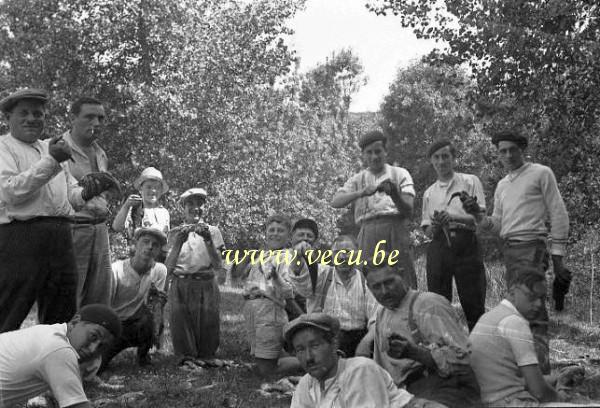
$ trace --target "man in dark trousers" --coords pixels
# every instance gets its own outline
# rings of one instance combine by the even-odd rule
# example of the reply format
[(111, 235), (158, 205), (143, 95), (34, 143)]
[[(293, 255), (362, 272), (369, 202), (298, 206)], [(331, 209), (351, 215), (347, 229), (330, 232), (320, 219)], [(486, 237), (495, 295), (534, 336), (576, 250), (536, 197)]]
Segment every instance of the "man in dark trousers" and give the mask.
[(462, 307), (467, 320), (469, 331), (473, 328), (479, 318), (485, 311), (486, 276), (478, 241), (475, 232), (476, 227), (474, 217), (464, 211), (459, 195), (464, 192), (477, 197), (480, 204), (485, 208), (485, 200), (482, 184), (476, 175), (454, 172), (456, 149), (449, 140), (440, 140), (432, 144), (427, 152), (437, 176), (437, 181), (426, 190), (423, 197), (422, 220), (421, 224), (427, 236), (432, 239), (427, 250), (427, 278), (428, 290), (441, 295), (452, 301), (452, 279), (455, 279)]

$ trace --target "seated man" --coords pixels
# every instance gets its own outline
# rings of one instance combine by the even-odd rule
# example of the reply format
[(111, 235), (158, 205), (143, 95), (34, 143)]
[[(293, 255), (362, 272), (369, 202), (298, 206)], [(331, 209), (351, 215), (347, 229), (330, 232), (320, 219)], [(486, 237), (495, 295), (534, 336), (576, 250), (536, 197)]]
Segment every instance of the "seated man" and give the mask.
[(137, 359), (140, 366), (150, 364), (149, 351), (154, 341), (155, 323), (152, 314), (145, 303), (151, 289), (158, 290), (160, 294), (164, 289), (167, 272), (164, 264), (155, 262), (167, 240), (165, 233), (158, 229), (152, 228), (139, 228), (134, 232), (135, 246), (135, 253), (130, 259), (120, 260), (112, 264), (113, 282), (111, 304), (121, 321), (123, 329), (121, 334), (102, 355), (102, 365), (98, 372), (103, 371), (113, 357), (123, 350), (130, 347), (137, 347)]
[(375, 298), (382, 306), (376, 313), (375, 322), (357, 349), (356, 355), (369, 355), (372, 344), (374, 351), (373, 356), (375, 361), (389, 372), (397, 386), (405, 386), (407, 390), (416, 396), (439, 402), (449, 407), (468, 407), (480, 403), (479, 388), (469, 362), (469, 347), (466, 328), (461, 325), (454, 309), (445, 297), (429, 292), (421, 292), (409, 289), (397, 267), (385, 264), (370, 271), (367, 276), (367, 283)]
[(103, 349), (121, 333), (121, 324), (116, 314), (106, 305), (92, 304), (83, 307), (77, 315), (68, 323), (49, 325), (38, 325), (23, 329), (0, 334), (0, 407), (12, 407), (25, 402), (29, 399), (50, 390), (61, 407), (82, 408), (91, 407), (83, 389), (80, 371), (80, 364), (88, 363), (98, 358)]
[(366, 286), (365, 278), (360, 270), (349, 264), (351, 257), (356, 259), (357, 247), (355, 240), (351, 236), (343, 235), (336, 238), (333, 243), (333, 254), (331, 265), (319, 265), (316, 287), (312, 288), (308, 271), (301, 273), (292, 262), (290, 278), (295, 291), (307, 298), (307, 309), (308, 313), (323, 312), (340, 320), (341, 329), (338, 338), (338, 345), (347, 357), (353, 357), (357, 346), (367, 332), (367, 324), (377, 308), (378, 304)]
[(338, 355), (337, 335), (339, 334), (340, 324), (338, 320), (324, 313), (302, 314), (284, 327), (285, 340), (296, 355), (307, 374), (302, 377), (294, 393), (290, 408), (330, 408), (342, 406), (347, 408), (384, 407), (398, 408), (403, 407), (442, 407), (442, 405), (416, 398), (404, 389), (397, 388), (388, 372), (369, 359), (362, 357), (345, 359)]
[(491, 406), (542, 406), (544, 402), (554, 402), (564, 400), (568, 383), (573, 381), (575, 377), (583, 378), (583, 369), (579, 367), (571, 367), (558, 378), (551, 376), (543, 377), (539, 364), (529, 321), (538, 315), (546, 296), (546, 284), (544, 275), (533, 267), (522, 266), (512, 282), (507, 295), (498, 306), (483, 315), (478, 322), (470, 336), (472, 347), (471, 363), (480, 387), (483, 402)]

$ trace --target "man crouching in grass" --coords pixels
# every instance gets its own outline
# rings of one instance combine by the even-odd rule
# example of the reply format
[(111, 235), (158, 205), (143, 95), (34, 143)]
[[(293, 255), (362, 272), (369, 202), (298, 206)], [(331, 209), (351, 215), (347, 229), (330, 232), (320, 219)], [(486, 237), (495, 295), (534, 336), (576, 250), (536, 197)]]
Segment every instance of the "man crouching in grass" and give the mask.
[[(283, 338), (282, 333), (283, 327), (288, 321), (285, 305), (286, 299), (291, 299), (293, 295), (292, 287), (289, 281), (289, 269), (284, 256), (270, 256), (266, 255), (264, 260), (259, 260), (247, 266), (244, 288), (244, 315), (251, 348), (251, 353), (255, 358), (258, 371), (262, 376), (287, 374), (299, 370), (298, 360), (294, 357), (283, 357)], [(264, 251), (286, 250), (290, 235), (291, 225), (290, 220), (283, 216), (276, 215), (269, 218), (266, 223)]]
[(110, 343), (121, 335), (121, 323), (115, 312), (105, 305), (92, 304), (83, 307), (77, 315), (68, 323), (49, 325), (38, 325), (23, 329), (0, 334), (0, 407), (13, 407), (47, 391), (51, 391), (60, 407), (79, 408), (91, 407), (83, 389), (80, 371), (80, 365), (96, 360)]

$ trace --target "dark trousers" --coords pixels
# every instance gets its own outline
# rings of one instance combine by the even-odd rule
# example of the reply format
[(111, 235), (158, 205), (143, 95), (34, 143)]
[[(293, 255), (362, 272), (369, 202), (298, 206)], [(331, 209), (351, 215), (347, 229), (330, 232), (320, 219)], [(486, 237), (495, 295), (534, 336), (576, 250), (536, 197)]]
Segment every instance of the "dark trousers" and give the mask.
[(428, 373), (428, 375), (417, 375), (407, 379), (405, 383), (408, 391), (416, 397), (438, 402), (450, 408), (478, 407), (482, 406), (479, 386), (473, 371), (470, 367), (465, 367), (464, 372), (455, 373), (445, 379), (441, 377), (436, 373)]
[(427, 251), (427, 262), (426, 266), (428, 290), (444, 296), (452, 303), (452, 279), (455, 279), (460, 302), (468, 323), (469, 331), (474, 327), (480, 317), (485, 311), (486, 281), (485, 269), (479, 249), (477, 238), (473, 232), (466, 230), (449, 231), (451, 246), (448, 245), (448, 240), (443, 232), (437, 234), (429, 245)]
[(34, 303), (38, 303), (38, 319), (41, 324), (51, 324), (68, 322), (76, 312), (77, 272), (73, 250), (70, 224), (63, 219), (47, 217), (23, 222), (14, 221), (9, 224), (0, 225), (0, 332), (16, 330), (26, 318)]
[[(545, 241), (540, 240), (536, 241), (514, 242), (505, 242), (503, 250), (504, 258), (506, 269), (505, 281), (508, 288), (514, 279), (518, 274), (522, 265), (536, 267), (543, 276), (549, 265), (549, 255)], [(543, 374), (550, 374), (549, 343), (549, 335), (548, 330), (549, 318), (545, 302), (543, 302), (542, 307), (538, 314), (534, 319), (530, 321), (530, 326), (533, 336), (537, 355), (540, 368)]]
[(116, 339), (106, 348), (102, 354), (102, 364), (98, 372), (102, 372), (113, 358), (122, 351), (131, 347), (137, 347), (137, 355), (138, 361), (147, 356), (150, 349), (153, 343), (153, 332), (154, 326), (153, 315), (144, 304), (132, 317), (122, 321), (122, 332), (120, 337)]
[(355, 356), (355, 351), (362, 338), (366, 335), (367, 331), (366, 329), (358, 329), (356, 330), (341, 330), (338, 337), (339, 341), (339, 345), (338, 346), (339, 350), (343, 351), (347, 359)]

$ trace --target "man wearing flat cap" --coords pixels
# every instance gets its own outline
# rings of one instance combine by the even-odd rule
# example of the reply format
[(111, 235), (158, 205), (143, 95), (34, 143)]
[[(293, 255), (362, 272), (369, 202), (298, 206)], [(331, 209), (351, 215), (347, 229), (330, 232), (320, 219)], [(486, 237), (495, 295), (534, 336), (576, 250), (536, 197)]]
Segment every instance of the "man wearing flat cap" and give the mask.
[(137, 347), (137, 359), (138, 365), (142, 366), (150, 364), (149, 350), (154, 342), (155, 324), (161, 324), (154, 321), (153, 316), (146, 304), (150, 291), (158, 291), (165, 300), (164, 291), (167, 273), (165, 265), (155, 261), (161, 250), (168, 240), (165, 234), (162, 230), (149, 227), (141, 227), (134, 232), (135, 252), (131, 258), (117, 261), (112, 264), (113, 280), (110, 306), (114, 309), (121, 322), (122, 332), (102, 354), (102, 365), (99, 372), (103, 371), (114, 357), (123, 350), (130, 347)]
[(68, 321), (76, 311), (77, 274), (73, 249), (70, 223), (75, 209), (80, 209), (89, 200), (103, 192), (100, 186), (90, 185), (82, 189), (66, 169), (64, 162), (71, 158), (72, 151), (70, 145), (61, 137), (40, 141), (45, 125), (45, 105), (49, 98), (44, 90), (24, 89), (8, 96), (0, 101), (0, 107), (7, 120), (10, 133), (0, 139), (0, 244), (0, 285), (2, 292), (0, 299), (0, 332), (18, 329), (33, 305), (37, 301), (39, 321), (44, 324), (50, 324)]
[(400, 251), (399, 259), (406, 281), (411, 288), (416, 288), (416, 277), (411, 249), (409, 223), (412, 216), (415, 192), (412, 177), (406, 169), (400, 167), (392, 166), (387, 163), (387, 139), (381, 131), (372, 131), (364, 134), (359, 143), (362, 153), (362, 159), (367, 168), (352, 176), (334, 196), (331, 203), (334, 208), (341, 208), (353, 203), (355, 223), (361, 226), (358, 236), (358, 246), (363, 252), (363, 258), (371, 265), (376, 248), (388, 252), (395, 250)]
[(121, 333), (121, 324), (115, 312), (107, 306), (98, 304), (91, 304), (84, 307), (67, 323), (48, 325), (42, 324), (23, 329), (0, 334), (0, 407), (13, 407), (47, 391), (51, 391), (60, 407), (87, 408), (92, 406), (86, 396), (83, 388), (80, 370), (84, 365), (94, 362), (113, 339), (118, 338)]
[(446, 138), (432, 143), (428, 151), (428, 156), (437, 176), (437, 181), (426, 190), (423, 196), (422, 219), (421, 225), (428, 237), (432, 239), (427, 248), (427, 286), (429, 291), (442, 295), (452, 302), (452, 281), (454, 277), (462, 308), (471, 331), (478, 319), (485, 311), (486, 275), (477, 237), (475, 233), (476, 225), (474, 217), (464, 211), (460, 196), (464, 192), (471, 196), (476, 196), (481, 206), (485, 209), (485, 198), (481, 182), (476, 175), (454, 172), (456, 153), (454, 145)]
[(389, 373), (379, 366), (373, 360), (362, 357), (344, 359), (337, 353), (338, 337), (340, 325), (337, 319), (323, 313), (302, 314), (284, 327), (284, 336), (288, 346), (296, 356), (307, 374), (302, 377), (294, 393), (290, 408), (311, 408), (315, 407), (330, 408), (341, 406), (351, 408), (374, 407), (402, 408), (419, 407), (440, 408), (442, 405), (415, 397), (404, 389), (396, 387)]
[(184, 210), (185, 224), (171, 230), (169, 237), (171, 248), (166, 263), (170, 282), (169, 297), (171, 306), (170, 327), (174, 351), (178, 357), (183, 358), (182, 363), (187, 359), (193, 360), (199, 358), (213, 358), (219, 346), (220, 340), (220, 318), (219, 313), (220, 295), (217, 278), (224, 283), (224, 271), (221, 253), (224, 248), (223, 237), (218, 227), (206, 224), (203, 218), (203, 207), (207, 198), (207, 192), (201, 188), (192, 188), (180, 195), (180, 202)]
[[(549, 167), (539, 164), (525, 161), (524, 152), (527, 146), (527, 139), (516, 132), (507, 131), (494, 134), (491, 141), (497, 148), (500, 160), (508, 173), (498, 184), (494, 196), (494, 210), (490, 217), (480, 210), (476, 200), (471, 199), (464, 201), (465, 210), (473, 214), (482, 229), (497, 232), (504, 241), (503, 250), (506, 272), (506, 286), (510, 287), (521, 265), (532, 266), (538, 269), (540, 274), (544, 274), (549, 264), (548, 245), (550, 248), (555, 278), (571, 281), (570, 273), (563, 264), (569, 229), (569, 218), (553, 172)], [(541, 370), (546, 375), (550, 370), (548, 340), (548, 314), (544, 303), (537, 317), (531, 321), (531, 325)], [(550, 223), (550, 230), (545, 226), (548, 219)]]

